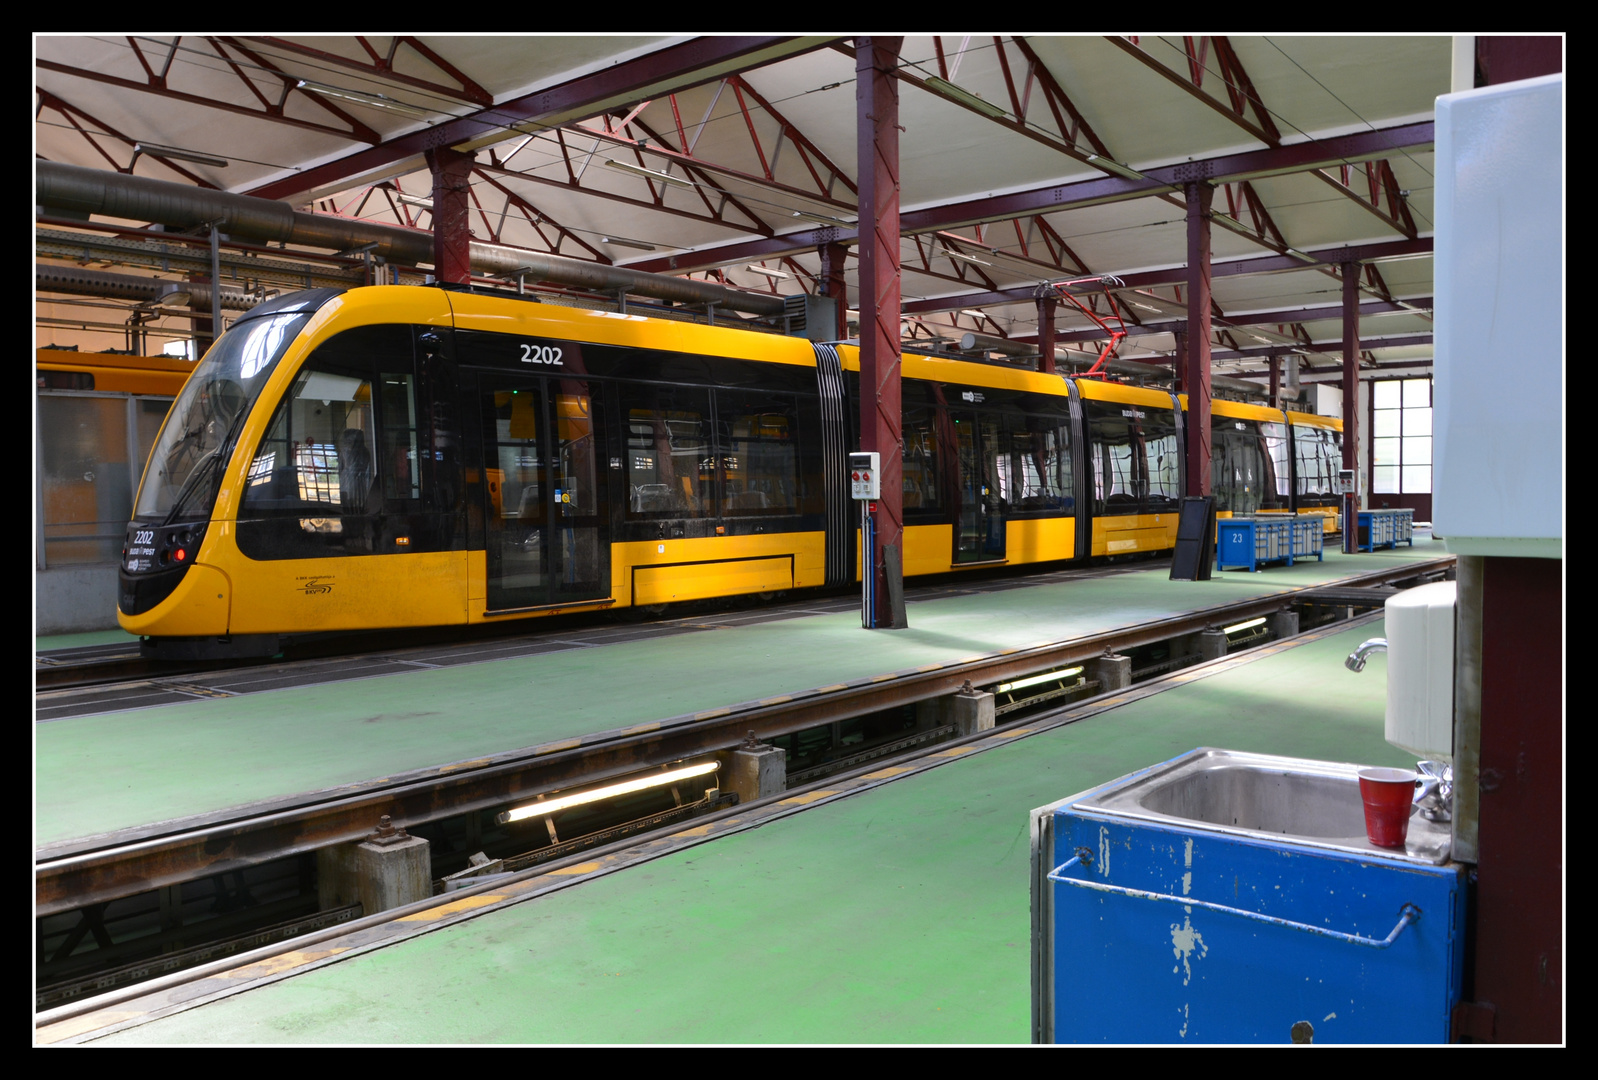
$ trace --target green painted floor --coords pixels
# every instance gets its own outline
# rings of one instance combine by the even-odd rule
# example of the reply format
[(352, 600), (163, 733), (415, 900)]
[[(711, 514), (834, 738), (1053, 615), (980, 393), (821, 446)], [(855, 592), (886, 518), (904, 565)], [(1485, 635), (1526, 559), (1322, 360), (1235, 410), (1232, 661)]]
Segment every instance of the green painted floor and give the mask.
[(1347, 557), (1340, 554), (1256, 573), (1225, 572), (1206, 582), (1171, 582), (1165, 569), (911, 603), (908, 630), (863, 632), (854, 613), (818, 616), (532, 656), (36, 724), (36, 844), (42, 846), (134, 827), (207, 814), (300, 793), (328, 791), (637, 724), (824, 686), (1142, 624), (1223, 603), (1346, 579), (1373, 566), (1446, 556), (1442, 542), (1418, 541), (1413, 547)]
[(126, 644), (135, 647), (140, 641), (140, 637), (118, 629), (57, 635), (35, 636), (36, 652), (48, 651), (102, 645)]
[(450, 1043), (1025, 1043), (1029, 1037), (1029, 810), (1200, 746), (1376, 764), (1410, 764), (1383, 740), (1386, 657), (1378, 652), (1362, 674), (1348, 673), (1341, 660), (1362, 638), (1382, 633), (1379, 622), (1279, 652), (1093, 717), (729, 836), (99, 1040), (108, 1045)]

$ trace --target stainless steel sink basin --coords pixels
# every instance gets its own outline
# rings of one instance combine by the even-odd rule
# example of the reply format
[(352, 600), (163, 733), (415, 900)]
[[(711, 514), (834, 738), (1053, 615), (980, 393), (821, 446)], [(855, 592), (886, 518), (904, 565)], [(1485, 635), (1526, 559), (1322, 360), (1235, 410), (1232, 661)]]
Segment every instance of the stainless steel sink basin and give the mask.
[(1324, 762), (1202, 748), (1071, 802), (1077, 807), (1110, 815), (1244, 836), (1277, 839), (1343, 851), (1365, 851), (1437, 865), (1447, 861), (1450, 850), (1449, 824), (1429, 822), (1418, 810), (1411, 815), (1405, 850), (1378, 848), (1367, 840), (1356, 764)]

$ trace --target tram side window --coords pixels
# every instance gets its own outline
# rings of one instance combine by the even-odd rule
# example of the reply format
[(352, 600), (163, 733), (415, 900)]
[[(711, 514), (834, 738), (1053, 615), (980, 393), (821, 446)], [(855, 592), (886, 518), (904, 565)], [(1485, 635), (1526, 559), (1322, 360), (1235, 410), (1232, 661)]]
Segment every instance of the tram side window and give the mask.
[(1085, 405), (1088, 416), (1096, 514), (1125, 514), (1173, 510), (1179, 505), (1181, 459), (1175, 424), (1169, 411), (1101, 402), (1089, 402)]
[(597, 513), (596, 452), (592, 414), (592, 400), (587, 390), (587, 383), (575, 380), (562, 380), (554, 396), (555, 422), (557, 440), (556, 455), (559, 468), (556, 479), (564, 514), (586, 515)]
[(1262, 486), (1265, 469), (1261, 445), (1253, 422), (1216, 418), (1212, 428), (1212, 492), (1216, 498), (1216, 510), (1240, 515), (1253, 513), (1262, 507)]
[(1181, 458), (1180, 443), (1173, 423), (1160, 422), (1159, 413), (1155, 413), (1142, 426), (1149, 473), (1149, 485), (1144, 508), (1149, 512), (1163, 512), (1175, 510), (1179, 505), (1181, 497)]
[(383, 492), (388, 502), (420, 500), (421, 495), (418, 465), (418, 432), (414, 376), (408, 373), (383, 372), (380, 376), (382, 416), (380, 470)]
[(1010, 488), (1005, 496), (1012, 512), (1042, 511), (1066, 511), (1073, 507), (1068, 429), (1055, 418), (1006, 414), (1001, 444), (1007, 462), (1006, 481)]
[(1136, 512), (1141, 503), (1146, 471), (1139, 434), (1131, 420), (1116, 406), (1092, 402), (1086, 404), (1089, 420), (1095, 510), (1096, 514)]
[(1295, 426), (1294, 432), (1298, 471), (1297, 494), (1301, 496), (1335, 496), (1335, 477), (1341, 467), (1341, 447), (1338, 433), (1324, 429), (1306, 426)]
[(725, 485), (724, 498), (725, 513), (729, 516), (788, 514), (798, 513), (799, 491), (798, 419), (796, 401), (790, 396), (718, 389), (716, 399), (719, 432), (717, 451)]
[(1262, 422), (1258, 425), (1264, 467), (1266, 471), (1262, 484), (1262, 508), (1270, 510), (1285, 510), (1291, 507), (1291, 478), (1287, 429), (1285, 424), (1274, 422)]
[(940, 511), (942, 507), (938, 481), (939, 454), (949, 452), (940, 444), (937, 406), (929, 390), (924, 384), (906, 380), (902, 386), (903, 404), (902, 505), (904, 512), (913, 516)]
[(703, 518), (716, 516), (717, 467), (710, 416), (708, 391), (701, 388), (624, 383), (621, 412), (626, 432), (627, 509), (630, 517), (659, 518)]
[(1138, 496), (1140, 483), (1135, 474), (1133, 448), (1129, 442), (1106, 441), (1095, 444), (1095, 496), (1101, 513), (1117, 508), (1125, 511), (1134, 509), (1140, 500)]
[(300, 527), (310, 533), (341, 533), (336, 517), (344, 513), (365, 514), (371, 501), (378, 467), (371, 449), (375, 445), (371, 381), (356, 376), (322, 371), (303, 371), (296, 379), (285, 402), (280, 406), (249, 467), (242, 509), (248, 513), (292, 511), (306, 515)]
[(258, 560), (372, 554), (377, 550), (376, 526), (382, 507), (382, 495), (389, 470), (376, 429), (373, 380), (364, 373), (315, 363), (297, 375), (248, 466), (239, 514), (239, 546), (244, 555)]

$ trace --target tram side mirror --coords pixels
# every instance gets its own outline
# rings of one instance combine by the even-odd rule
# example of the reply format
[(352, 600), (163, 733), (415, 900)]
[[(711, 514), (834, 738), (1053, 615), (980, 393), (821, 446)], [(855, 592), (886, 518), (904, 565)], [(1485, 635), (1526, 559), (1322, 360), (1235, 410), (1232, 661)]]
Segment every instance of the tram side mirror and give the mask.
[(443, 337), (435, 331), (428, 330), (419, 336), (418, 341), (427, 359), (435, 359), (445, 354), (445, 343)]

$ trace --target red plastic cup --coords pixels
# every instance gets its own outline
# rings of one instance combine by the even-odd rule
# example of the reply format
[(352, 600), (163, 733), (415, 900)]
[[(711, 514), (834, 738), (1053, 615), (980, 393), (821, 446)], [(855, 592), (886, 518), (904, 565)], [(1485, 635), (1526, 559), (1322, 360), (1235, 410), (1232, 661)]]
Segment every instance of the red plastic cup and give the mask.
[(1358, 774), (1368, 838), (1375, 847), (1402, 848), (1405, 844), (1413, 803), (1417, 774), (1411, 770), (1369, 767), (1359, 769)]

